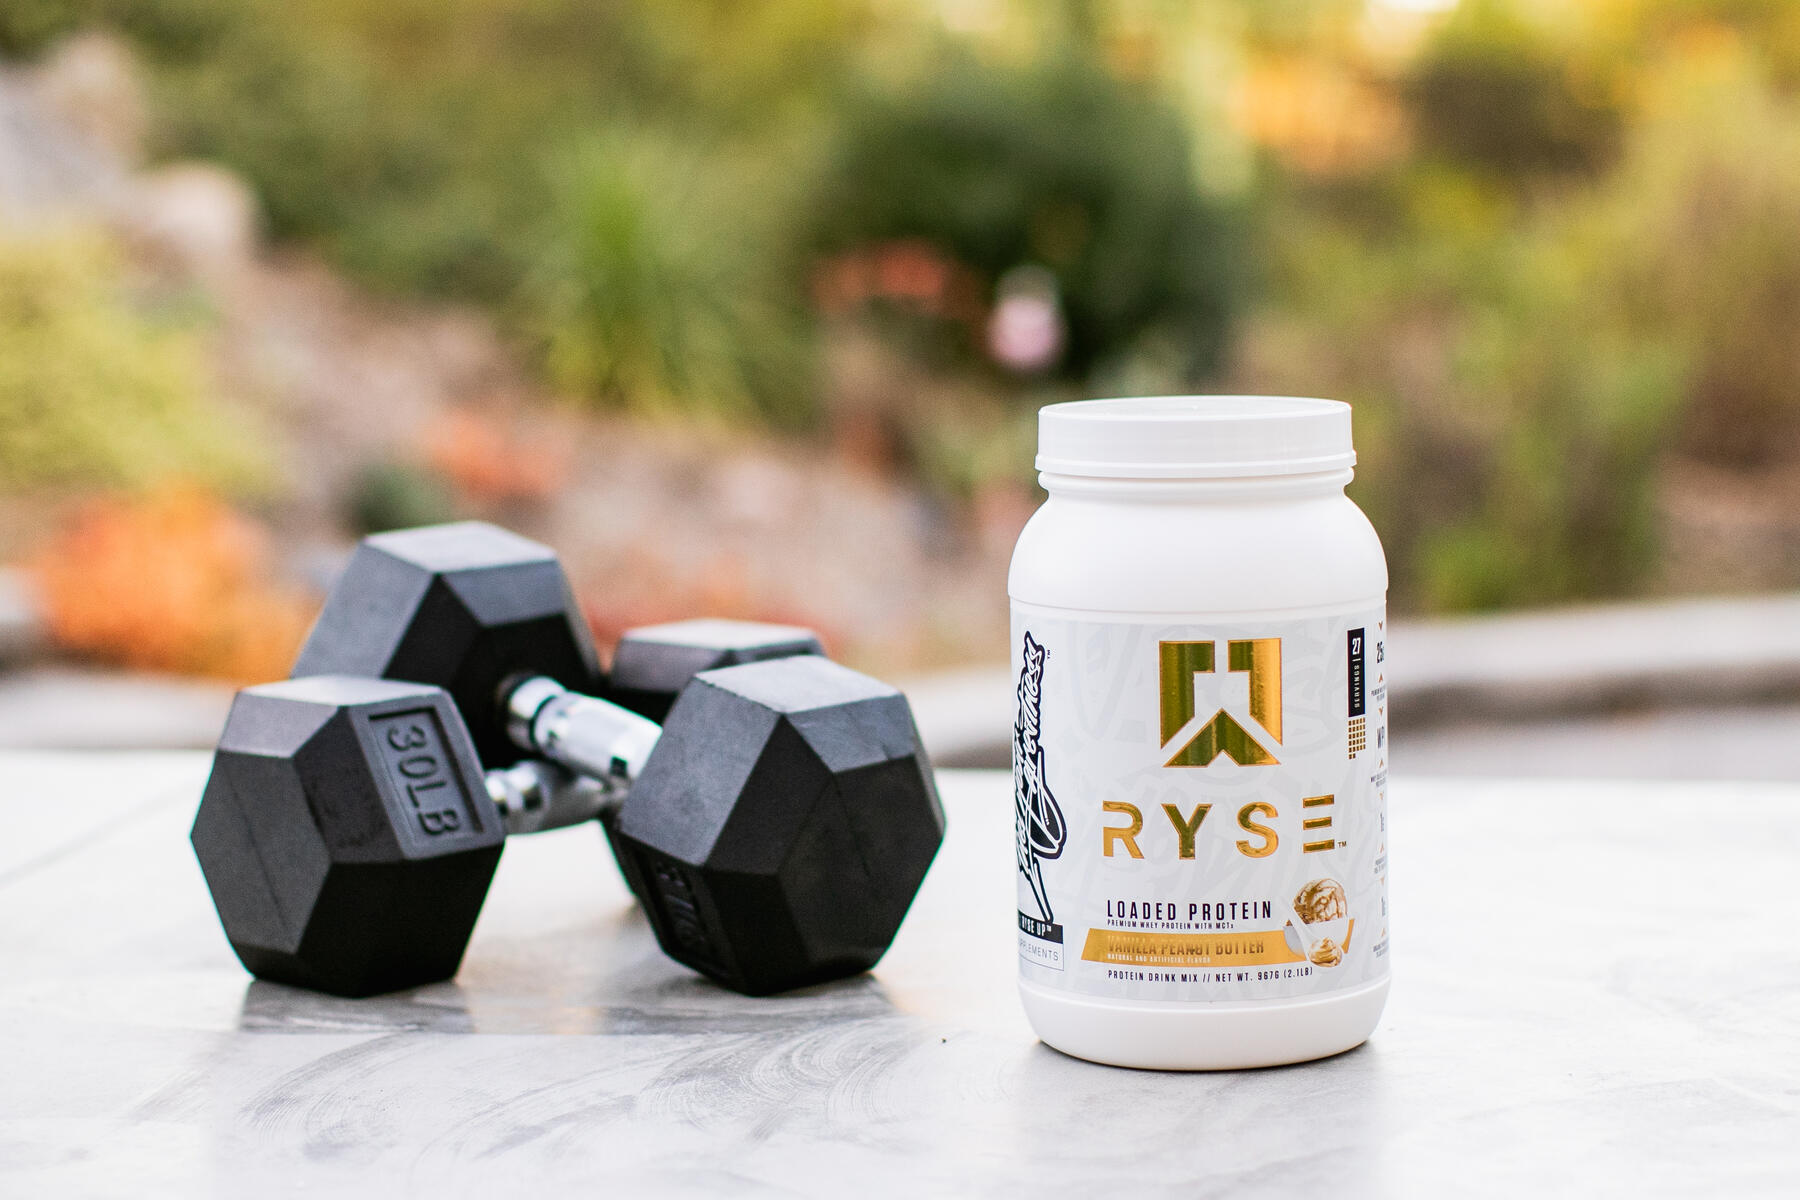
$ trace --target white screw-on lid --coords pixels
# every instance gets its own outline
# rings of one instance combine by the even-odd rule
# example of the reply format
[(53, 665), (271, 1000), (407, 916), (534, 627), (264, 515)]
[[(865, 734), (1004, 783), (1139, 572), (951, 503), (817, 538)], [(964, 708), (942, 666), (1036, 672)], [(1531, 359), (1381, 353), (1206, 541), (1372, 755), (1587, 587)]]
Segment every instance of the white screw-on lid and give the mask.
[(1351, 437), (1351, 408), (1345, 403), (1323, 399), (1264, 396), (1170, 396), (1095, 400), (1054, 404), (1040, 408), (1037, 470), (1048, 473), (1119, 478), (1216, 478), (1281, 475), (1344, 470), (1356, 462)]

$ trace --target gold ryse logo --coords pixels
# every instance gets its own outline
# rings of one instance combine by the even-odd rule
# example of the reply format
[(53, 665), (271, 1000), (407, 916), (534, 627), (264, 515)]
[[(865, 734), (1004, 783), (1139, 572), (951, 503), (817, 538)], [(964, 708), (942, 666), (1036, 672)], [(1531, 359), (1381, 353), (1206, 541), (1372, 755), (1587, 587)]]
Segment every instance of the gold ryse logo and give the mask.
[[(1278, 760), (1251, 731), (1221, 707), (1203, 722), (1197, 721), (1198, 676), (1214, 673), (1217, 642), (1209, 641), (1163, 641), (1159, 643), (1159, 668), (1161, 743), (1168, 767), (1207, 767), (1223, 754), (1240, 765), (1278, 765)], [(1280, 745), (1283, 737), (1281, 639), (1265, 638), (1226, 641), (1227, 671), (1248, 675), (1249, 713), (1270, 745)], [(1239, 853), (1254, 860), (1273, 856), (1282, 839), (1273, 824), (1281, 816), (1272, 802), (1252, 801), (1239, 808), (1235, 823), (1247, 836), (1234, 842)], [(1102, 826), (1102, 856), (1110, 858), (1120, 849), (1133, 860), (1146, 857), (1137, 840), (1145, 832), (1144, 809), (1119, 799), (1101, 803), (1102, 813), (1124, 817), (1129, 824)], [(1322, 852), (1337, 846), (1330, 834), (1332, 819), (1324, 810), (1335, 803), (1333, 794), (1302, 798), (1303, 853)], [(1213, 805), (1201, 802), (1185, 815), (1177, 804), (1163, 803), (1162, 808), (1176, 836), (1177, 858), (1195, 860), (1197, 836)]]
[[(1163, 641), (1159, 643), (1159, 669), (1162, 747), (1165, 753), (1191, 725), (1197, 713), (1198, 676), (1215, 672), (1215, 641)], [(1227, 670), (1248, 674), (1250, 715), (1261, 726), (1273, 745), (1282, 741), (1282, 691), (1280, 638), (1229, 640), (1226, 644)], [(1178, 745), (1165, 767), (1207, 767), (1222, 754), (1240, 765), (1276, 765), (1279, 761), (1244, 725), (1220, 708)]]

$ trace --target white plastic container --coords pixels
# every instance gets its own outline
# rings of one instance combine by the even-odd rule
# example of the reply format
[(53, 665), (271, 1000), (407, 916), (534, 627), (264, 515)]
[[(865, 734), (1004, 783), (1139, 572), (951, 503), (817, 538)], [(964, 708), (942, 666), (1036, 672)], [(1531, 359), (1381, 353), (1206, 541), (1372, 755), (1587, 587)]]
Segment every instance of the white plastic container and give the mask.
[(1164, 397), (1057, 404), (1041, 410), (1038, 471), (1049, 498), (1022, 531), (1011, 565), (1013, 667), (1019, 703), (1014, 742), (1021, 1001), (1036, 1032), (1051, 1047), (1096, 1062), (1159, 1069), (1245, 1068), (1309, 1060), (1354, 1048), (1373, 1032), (1387, 996), (1385, 561), (1375, 530), (1343, 491), (1354, 466), (1348, 405), (1324, 400), (1266, 397)]

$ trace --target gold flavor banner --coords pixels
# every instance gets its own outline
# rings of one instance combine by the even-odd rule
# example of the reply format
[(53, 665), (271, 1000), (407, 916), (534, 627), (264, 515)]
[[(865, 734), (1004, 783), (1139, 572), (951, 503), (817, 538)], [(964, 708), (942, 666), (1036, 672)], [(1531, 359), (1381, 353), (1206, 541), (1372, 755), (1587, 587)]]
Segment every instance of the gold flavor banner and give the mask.
[(1122, 965), (1184, 967), (1273, 965), (1305, 962), (1307, 957), (1290, 949), (1282, 929), (1239, 933), (1175, 934), (1089, 929), (1081, 956), (1084, 961)]

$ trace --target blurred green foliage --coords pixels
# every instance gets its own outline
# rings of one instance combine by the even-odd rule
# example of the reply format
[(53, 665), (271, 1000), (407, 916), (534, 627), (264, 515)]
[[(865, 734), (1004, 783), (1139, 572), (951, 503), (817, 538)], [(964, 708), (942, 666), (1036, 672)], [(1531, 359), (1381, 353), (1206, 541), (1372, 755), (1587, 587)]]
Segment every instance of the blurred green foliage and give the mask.
[(1654, 469), (1683, 391), (1688, 366), (1679, 345), (1647, 337), (1620, 272), (1622, 245), (1616, 226), (1585, 211), (1554, 209), (1518, 224), (1498, 220), (1505, 209), (1453, 176), (1411, 180), (1412, 205), (1400, 228), (1376, 245), (1324, 228), (1296, 236), (1286, 249), (1284, 290), (1306, 301), (1278, 322), (1285, 335), (1272, 347), (1284, 362), (1331, 375), (1337, 394), (1357, 405), (1361, 459), (1359, 492), (1389, 546), (1395, 603), (1403, 607), (1448, 610), (1497, 607), (1627, 591), (1654, 561)]
[[(1208, 386), (1337, 395), (1357, 403), (1360, 496), (1385, 534), (1399, 607), (1462, 609), (1629, 593), (1656, 580), (1659, 480), (1674, 455), (1748, 472), (1800, 461), (1800, 6), (1790, 0), (1646, 0), (1588, 5), (1468, 0), (1413, 39), (1381, 44), (1362, 0), (1223, 0), (1198, 6), (1003, 0), (956, 10), (976, 28), (953, 33), (938, 6), (823, 0), (390, 0), (10, 0), (0, 7), (0, 51), (29, 56), (70, 30), (99, 23), (125, 32), (145, 55), (156, 95), (155, 153), (222, 159), (256, 187), (275, 235), (319, 246), (374, 287), (486, 302), (559, 388), (599, 406), (799, 427), (836, 420), (880, 429), (896, 459), (954, 504), (1029, 480), (1029, 405), (1086, 394)], [(71, 382), (8, 352), (9, 406), (45, 429), (87, 427), (34, 399), (44, 389), (83, 388), (143, 415), (143, 445), (198, 445), (204, 423), (184, 415), (192, 335), (157, 326), (68, 264), (58, 345), (99, 345), (92, 362), (141, 360), (129, 387)], [(1049, 270), (1068, 344), (1047, 370), (1004, 372), (985, 339), (999, 280), (1028, 263)], [(851, 403), (831, 394), (830, 368), (854, 338), (881, 339)], [(131, 421), (105, 417), (70, 475), (135, 469), (108, 446)], [(408, 508), (416, 480), (370, 478), (365, 525)], [(1247, 163), (1229, 194), (1202, 180), (1202, 161)], [(906, 302), (883, 308), (888, 273)]]
[[(1041, 262), (1057, 273), (1068, 309), (1070, 378), (1127, 353), (1140, 338), (1180, 347), (1181, 372), (1190, 378), (1218, 362), (1230, 294), (1224, 224), (1194, 188), (1188, 126), (1147, 87), (1123, 85), (1087, 46), (1065, 37), (1042, 63), (1003, 65), (958, 50), (871, 5), (820, 0), (695, 0), (679, 5), (542, 0), (401, 0), (373, 7), (353, 0), (26, 0), (0, 20), (0, 46), (27, 52), (67, 29), (99, 22), (127, 32), (150, 58), (158, 108), (157, 154), (218, 158), (244, 174), (257, 191), (275, 235), (309, 239), (379, 287), (493, 302), (536, 347), (556, 382), (599, 403), (643, 410), (755, 415), (789, 426), (817, 419), (817, 379), (808, 366), (806, 279), (816, 256), (897, 236), (923, 236), (978, 273), (983, 288), (1020, 262)], [(892, 88), (870, 85), (868, 65), (888, 54), (895, 26), (917, 66)]]
[(1724, 467), (1751, 468), (1795, 459), (1800, 449), (1800, 97), (1772, 86), (1767, 62), (1729, 44), (1713, 54), (1669, 64), (1649, 78), (1653, 107), (1642, 123), (1631, 156), (1603, 187), (1595, 220), (1611, 226), (1618, 244), (1618, 290), (1637, 314), (1646, 339), (1680, 347), (1693, 364), (1673, 447)]
[(1592, 170), (1608, 159), (1618, 137), (1621, 115), (1602, 62), (1589, 60), (1594, 48), (1582, 40), (1566, 45), (1508, 0), (1465, 0), (1413, 65), (1404, 88), (1416, 119), (1420, 153), (1503, 178), (1523, 179), (1543, 171)]
[(366, 465), (353, 479), (344, 507), (345, 527), (358, 536), (449, 521), (457, 515), (451, 489), (442, 479), (427, 469), (409, 463), (385, 461)]
[[(1487, 608), (1629, 593), (1643, 588), (1658, 564), (1656, 488), (1662, 463), (1680, 453), (1743, 469), (1800, 458), (1800, 340), (1792, 333), (1800, 282), (1800, 103), (1773, 84), (1766, 62), (1739, 40), (1715, 35), (1632, 67), (1633, 117), (1605, 156), (1567, 156), (1564, 133), (1545, 127), (1502, 152), (1425, 155), (1335, 189), (1277, 191), (1267, 207), (1270, 295), (1250, 351), (1259, 380), (1298, 391), (1319, 380), (1358, 405), (1361, 498), (1385, 533), (1398, 605), (1437, 610)], [(1594, 180), (1545, 188), (1536, 171), (1605, 167)], [(1417, 69), (1437, 73), (1443, 61), (1426, 52)], [(1452, 23), (1447, 40), (1472, 36)]]
[(263, 476), (244, 431), (233, 426), (212, 395), (200, 333), (191, 323), (123, 290), (119, 259), (110, 246), (93, 235), (40, 233), (0, 238), (0, 481), (7, 490), (74, 487), (138, 487), (179, 476), (237, 490), (255, 486)]
[[(372, 7), (349, 0), (186, 0), (216, 12), (216, 37), (202, 53), (189, 38), (166, 47), (160, 59), (161, 152), (218, 157), (245, 173), (263, 198), (275, 233), (318, 239), (365, 279), (403, 290), (495, 301), (509, 301), (551, 231), (554, 177), (574, 148), (590, 146), (597, 130), (678, 124), (685, 137), (700, 137), (708, 127), (741, 129), (750, 113), (782, 114), (785, 95), (812, 87), (803, 74), (790, 83), (771, 69), (783, 59), (802, 69), (834, 46), (828, 35), (843, 23), (819, 2), (790, 6), (812, 22), (799, 26), (780, 4), (699, 3), (668, 14), (643, 4), (589, 5), (576, 0), (404, 0)], [(717, 45), (761, 50), (749, 60), (708, 57)]]
[(536, 347), (556, 381), (599, 404), (805, 421), (814, 401), (798, 307), (804, 272), (785, 269), (799, 241), (785, 206), (788, 190), (809, 167), (810, 130), (849, 53), (862, 8), (823, 0), (702, 0), (677, 6), (573, 0), (237, 0), (24, 0), (0, 11), (0, 48), (29, 54), (65, 31), (96, 23), (126, 32), (148, 58), (157, 114), (153, 153), (218, 159), (242, 173), (258, 194), (272, 234), (319, 244), (368, 284), (395, 291), (488, 302)]
[[(786, 233), (768, 199), (785, 186), (780, 179), (757, 178), (754, 168), (724, 153), (700, 154), (655, 137), (618, 135), (573, 150), (556, 169), (548, 239), (520, 294), (527, 327), (538, 337), (551, 378), (561, 386), (614, 406), (645, 412), (709, 413), (739, 419), (761, 416), (782, 425), (802, 425), (811, 415), (812, 390), (800, 299), (793, 272), (782, 274)], [(743, 203), (746, 192), (762, 197), (762, 203)]]
[(1220, 363), (1236, 280), (1230, 269), (1231, 229), (1224, 213), (1196, 189), (1190, 131), (1179, 114), (1146, 88), (1126, 86), (1089, 56), (1066, 48), (1039, 62), (998, 67), (965, 52), (947, 50), (900, 84), (860, 90), (847, 101), (831, 156), (814, 199), (812, 235), (824, 252), (850, 250), (874, 241), (921, 238), (991, 283), (1009, 269), (1027, 263), (1047, 267), (1056, 277), (1069, 331), (1061, 373), (1077, 380), (1147, 339), (1163, 336), (1183, 349), (1178, 375), (1197, 380)]

